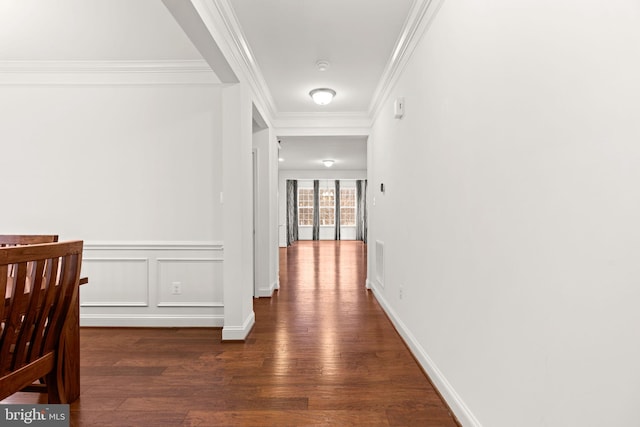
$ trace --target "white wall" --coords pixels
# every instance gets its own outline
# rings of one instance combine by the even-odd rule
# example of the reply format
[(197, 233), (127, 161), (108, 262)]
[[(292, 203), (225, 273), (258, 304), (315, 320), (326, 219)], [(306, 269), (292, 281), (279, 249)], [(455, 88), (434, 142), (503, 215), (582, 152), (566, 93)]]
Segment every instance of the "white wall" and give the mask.
[(253, 132), (253, 146), (256, 164), (256, 174), (254, 182), (255, 203), (257, 204), (257, 214), (255, 218), (255, 242), (256, 246), (255, 259), (256, 269), (255, 274), (254, 293), (255, 297), (268, 297), (272, 295), (274, 290), (278, 288), (278, 253), (277, 230), (277, 178), (278, 156), (277, 140), (269, 128)]
[[(640, 93), (640, 9), (636, 0), (588, 1), (458, 1), (435, 2), (442, 5), (375, 121), (371, 139), (369, 242), (370, 261), (375, 260), (375, 241), (384, 242), (384, 284), (371, 281), (375, 293), (464, 425), (505, 426), (571, 426), (638, 425), (637, 404), (640, 400), (639, 277), (640, 200), (636, 186), (640, 179), (640, 121), (637, 116)], [(393, 119), (393, 99), (405, 97), (406, 115), (402, 120)], [(375, 262), (370, 262), (369, 279), (375, 278)], [(387, 186), (385, 195), (378, 190), (381, 181)]]
[(0, 86), (0, 136), (4, 142), (0, 165), (4, 175), (2, 190), (7, 206), (0, 214), (5, 232), (56, 233), (66, 237), (92, 241), (115, 240), (207, 241), (221, 239), (221, 209), (217, 195), (221, 189), (220, 154), (220, 92), (213, 86), (69, 86)]
[(255, 315), (253, 309), (254, 288), (253, 284), (254, 272), (253, 222), (252, 137), (252, 100), (249, 87), (243, 83), (227, 86), (223, 90), (223, 110), (222, 114), (223, 134), (223, 176), (224, 201), (223, 208), (224, 225), (225, 259), (223, 276), (225, 308), (222, 340), (244, 340), (255, 323)]
[[(89, 84), (37, 85), (23, 84), (0, 86), (0, 138), (3, 150), (0, 166), (4, 176), (1, 187), (4, 201), (0, 216), (3, 233), (56, 233), (63, 239), (81, 239), (85, 241), (85, 261), (82, 269), (91, 282), (81, 290), (82, 323), (101, 325), (222, 325), (222, 211), (218, 196), (222, 189), (221, 154), (221, 95), (219, 87), (206, 84), (154, 85), (142, 84), (112, 85), (97, 81)], [(178, 296), (168, 293), (173, 282), (181, 282), (181, 292)]]
[[(320, 179), (325, 180), (329, 179), (332, 180), (338, 179), (345, 180), (350, 180), (367, 179), (367, 171), (348, 171), (319, 169), (317, 170), (304, 170), (300, 171), (288, 170), (283, 170), (279, 171), (278, 187), (278, 224), (279, 226), (278, 239), (280, 247), (286, 247), (286, 181), (289, 179), (308, 180)], [(327, 228), (326, 227), (321, 230), (321, 239), (332, 240), (334, 236), (334, 231), (333, 227)], [(352, 237), (348, 228), (344, 228), (344, 235), (345, 241)], [(299, 229), (302, 234), (301, 241), (309, 237), (304, 233), (310, 230)], [(353, 237), (355, 239), (355, 231)]]

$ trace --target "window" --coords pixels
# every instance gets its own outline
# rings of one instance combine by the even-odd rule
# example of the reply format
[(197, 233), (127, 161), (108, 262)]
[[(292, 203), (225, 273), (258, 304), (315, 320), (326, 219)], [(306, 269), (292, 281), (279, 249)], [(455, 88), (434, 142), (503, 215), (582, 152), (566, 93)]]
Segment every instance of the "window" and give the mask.
[(340, 188), (340, 226), (356, 226), (356, 188)]
[[(335, 222), (335, 211), (336, 207), (335, 192), (335, 188), (326, 186), (319, 189), (319, 222), (320, 226), (334, 226)], [(356, 226), (356, 188), (340, 188), (340, 226)], [(313, 226), (313, 217), (314, 213), (313, 198), (313, 188), (298, 188), (298, 226)]]
[(313, 189), (302, 188), (298, 190), (298, 226), (313, 226)]
[(332, 189), (320, 189), (319, 201), (320, 213), (320, 226), (330, 226), (334, 225), (335, 221), (335, 189), (331, 188)]

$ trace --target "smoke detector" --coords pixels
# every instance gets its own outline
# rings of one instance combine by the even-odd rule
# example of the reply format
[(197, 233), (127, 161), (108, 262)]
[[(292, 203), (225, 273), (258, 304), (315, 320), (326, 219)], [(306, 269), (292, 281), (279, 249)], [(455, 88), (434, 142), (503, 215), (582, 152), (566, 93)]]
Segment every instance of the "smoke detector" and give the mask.
[(326, 71), (329, 67), (330, 65), (328, 61), (324, 60), (319, 60), (316, 62), (316, 66), (318, 70), (322, 72)]

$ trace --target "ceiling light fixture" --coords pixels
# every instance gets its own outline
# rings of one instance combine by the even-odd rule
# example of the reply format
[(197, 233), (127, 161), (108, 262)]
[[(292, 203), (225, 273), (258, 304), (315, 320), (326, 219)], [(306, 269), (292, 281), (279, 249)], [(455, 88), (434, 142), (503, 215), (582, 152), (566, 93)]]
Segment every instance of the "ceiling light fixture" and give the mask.
[(322, 164), (323, 163), (325, 167), (329, 168), (330, 167), (334, 164), (335, 161), (330, 159), (325, 159), (327, 160), (322, 160)]
[(309, 92), (309, 94), (315, 103), (319, 105), (326, 105), (330, 103), (336, 94), (334, 90), (327, 88), (318, 88)]

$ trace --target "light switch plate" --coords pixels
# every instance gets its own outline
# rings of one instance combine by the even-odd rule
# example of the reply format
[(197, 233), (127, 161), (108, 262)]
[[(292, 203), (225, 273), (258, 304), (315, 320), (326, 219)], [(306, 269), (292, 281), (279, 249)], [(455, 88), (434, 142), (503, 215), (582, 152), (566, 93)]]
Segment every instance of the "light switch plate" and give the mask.
[(394, 106), (394, 116), (396, 119), (400, 119), (404, 116), (405, 108), (405, 102), (403, 97), (402, 97), (395, 99)]

